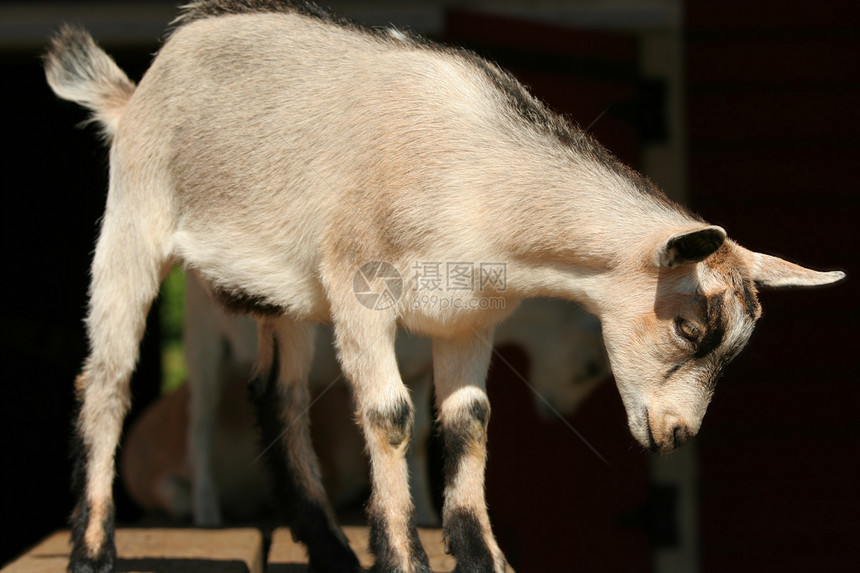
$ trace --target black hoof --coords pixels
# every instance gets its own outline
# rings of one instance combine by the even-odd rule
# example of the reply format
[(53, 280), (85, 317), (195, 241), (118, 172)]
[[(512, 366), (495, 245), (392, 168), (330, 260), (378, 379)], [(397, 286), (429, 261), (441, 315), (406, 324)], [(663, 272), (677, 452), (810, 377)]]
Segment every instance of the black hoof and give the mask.
[(473, 512), (463, 509), (453, 511), (446, 516), (444, 530), (449, 551), (456, 558), (458, 563), (453, 573), (496, 573), (495, 561), (491, 552), (484, 539), (484, 534), (481, 524)]
[(78, 505), (71, 519), (71, 533), (72, 549), (67, 570), (70, 573), (113, 573), (116, 568), (117, 557), (114, 537), (113, 514), (113, 509), (110, 509), (103, 519), (102, 526), (103, 540), (101, 546), (96, 552), (87, 548), (85, 541), (86, 532), (90, 521), (91, 515), (90, 506), (82, 500)]
[(116, 568), (116, 557), (115, 548), (111, 545), (110, 547), (103, 550), (94, 558), (85, 554), (83, 550), (76, 547), (72, 552), (67, 569), (68, 573), (114, 573)]

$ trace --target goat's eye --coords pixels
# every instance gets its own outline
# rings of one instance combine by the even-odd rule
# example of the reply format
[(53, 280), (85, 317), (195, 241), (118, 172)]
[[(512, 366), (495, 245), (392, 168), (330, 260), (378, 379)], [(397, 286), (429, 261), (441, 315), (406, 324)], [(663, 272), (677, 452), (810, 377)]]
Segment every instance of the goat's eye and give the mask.
[(701, 335), (701, 331), (699, 327), (692, 322), (681, 317), (678, 317), (675, 322), (675, 329), (677, 334), (681, 337), (692, 343), (696, 343)]

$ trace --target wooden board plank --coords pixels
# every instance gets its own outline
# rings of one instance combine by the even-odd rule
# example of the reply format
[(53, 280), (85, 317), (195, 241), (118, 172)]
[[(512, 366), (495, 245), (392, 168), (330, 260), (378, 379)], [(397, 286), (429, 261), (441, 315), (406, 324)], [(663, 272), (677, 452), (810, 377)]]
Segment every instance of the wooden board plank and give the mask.
[[(274, 531), (268, 562), (267, 573), (308, 573), (306, 551), (303, 546), (293, 541), (290, 531), (286, 528), (281, 528)], [(428, 555), (433, 573), (449, 573), (454, 569), (456, 562), (453, 557), (445, 553), (442, 531), (438, 529), (427, 529), (419, 528), (418, 532), (420, 540)], [(373, 557), (369, 550), (369, 529), (365, 527), (353, 527), (342, 527), (351, 547), (358, 557), (363, 568), (370, 568), (373, 564)], [(507, 573), (514, 573), (513, 569), (508, 566)]]
[[(263, 573), (263, 536), (257, 529), (200, 530), (196, 529), (121, 529), (116, 532), (118, 568), (126, 573), (189, 573), (196, 572), (219, 573)], [(2, 569), (2, 573), (65, 573), (70, 549), (68, 531), (59, 531), (52, 535), (14, 562)]]

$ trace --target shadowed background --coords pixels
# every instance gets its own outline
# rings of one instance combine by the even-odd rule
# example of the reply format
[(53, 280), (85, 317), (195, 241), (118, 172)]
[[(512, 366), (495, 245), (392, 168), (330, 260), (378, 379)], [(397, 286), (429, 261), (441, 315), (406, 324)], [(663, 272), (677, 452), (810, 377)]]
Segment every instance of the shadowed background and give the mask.
[[(856, 345), (858, 169), (860, 162), (860, 5), (843, 2), (613, 0), (514, 2), (331, 2), (338, 11), (375, 25), (392, 22), (473, 48), (510, 69), (555, 109), (570, 114), (608, 147), (745, 246), (817, 268), (846, 270), (848, 281), (817, 291), (764, 292), (764, 315), (747, 350), (726, 370), (698, 439), (666, 460), (648, 458), (631, 438), (615, 386), (606, 384), (568, 421), (609, 464), (562, 423), (546, 424), (531, 408), (532, 396), (517, 374), (527, 371), (528, 357), (518, 348), (504, 348), (492, 367), (488, 500), (499, 542), (518, 571), (779, 571), (842, 570), (860, 557), (854, 543), (860, 514), (854, 458), (860, 444), (860, 385), (850, 353)], [(0, 62), (3, 80), (3, 242), (6, 246), (2, 302), (2, 470), (3, 482), (1, 564), (64, 523), (71, 508), (67, 449), (72, 408), (72, 382), (87, 351), (83, 327), (89, 262), (105, 197), (107, 158), (94, 127), (76, 128), (86, 114), (73, 104), (57, 100), (46, 86), (38, 57), (51, 30), (64, 20), (83, 22), (133, 80), (138, 80), (150, 62), (165, 24), (175, 13), (173, 1), (132, 3), (0, 3)], [(134, 385), (134, 414), (159, 394), (161, 367), (158, 312), (152, 312)], [(140, 516), (117, 485), (119, 519), (133, 524)]]

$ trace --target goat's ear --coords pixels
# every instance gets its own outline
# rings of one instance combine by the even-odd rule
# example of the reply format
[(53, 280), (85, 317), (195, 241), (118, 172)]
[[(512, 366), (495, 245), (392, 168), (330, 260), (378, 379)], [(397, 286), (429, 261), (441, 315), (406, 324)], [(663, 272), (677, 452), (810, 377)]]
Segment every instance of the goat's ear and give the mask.
[(753, 279), (759, 287), (769, 288), (800, 286), (811, 286), (824, 285), (839, 281), (845, 277), (845, 273), (840, 271), (822, 272), (816, 271), (791, 263), (779, 258), (759, 253), (753, 253), (751, 274)]
[(718, 250), (726, 240), (726, 231), (718, 226), (706, 226), (699, 229), (673, 235), (662, 244), (658, 250), (657, 259), (659, 266), (669, 268), (700, 262)]

